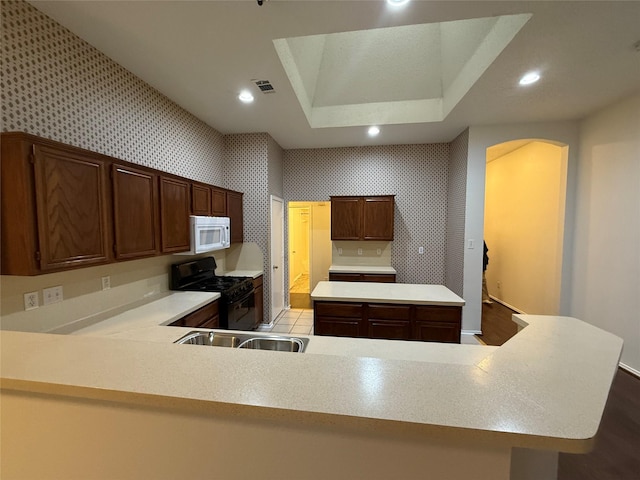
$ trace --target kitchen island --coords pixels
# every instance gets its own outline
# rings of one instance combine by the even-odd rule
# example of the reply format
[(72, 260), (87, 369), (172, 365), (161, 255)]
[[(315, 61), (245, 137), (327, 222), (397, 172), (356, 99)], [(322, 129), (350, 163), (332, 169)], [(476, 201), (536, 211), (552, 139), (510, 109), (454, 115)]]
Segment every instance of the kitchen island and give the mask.
[(321, 335), (427, 341), (438, 342), (460, 343), (463, 299), (443, 285), (411, 284), (396, 283), (320, 281), (311, 294), (314, 306), (314, 334)]
[[(305, 354), (173, 344), (190, 329), (162, 326), (170, 321), (160, 316), (157, 306), (151, 308), (156, 320), (134, 319), (136, 312), (128, 312), (126, 321), (112, 320), (102, 331), (99, 323), (74, 336), (2, 331), (2, 478), (220, 478), (385, 479), (392, 478), (493, 479), (554, 479), (558, 451), (582, 453), (591, 449), (620, 356), (622, 340), (572, 317), (513, 316), (523, 329), (501, 347), (312, 336)], [(169, 306), (175, 293), (159, 300)]]

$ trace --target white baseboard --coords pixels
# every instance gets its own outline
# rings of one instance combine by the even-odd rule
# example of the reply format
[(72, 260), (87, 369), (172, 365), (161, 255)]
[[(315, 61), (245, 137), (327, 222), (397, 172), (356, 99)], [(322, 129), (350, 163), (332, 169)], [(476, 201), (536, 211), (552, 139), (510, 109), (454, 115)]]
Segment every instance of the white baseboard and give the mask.
[(474, 335), (478, 334), (478, 335), (482, 334), (482, 331), (480, 330), (462, 330), (461, 333), (463, 335)]
[(640, 371), (621, 362), (619, 364), (620, 368), (621, 368), (626, 371), (639, 378), (640, 378)]

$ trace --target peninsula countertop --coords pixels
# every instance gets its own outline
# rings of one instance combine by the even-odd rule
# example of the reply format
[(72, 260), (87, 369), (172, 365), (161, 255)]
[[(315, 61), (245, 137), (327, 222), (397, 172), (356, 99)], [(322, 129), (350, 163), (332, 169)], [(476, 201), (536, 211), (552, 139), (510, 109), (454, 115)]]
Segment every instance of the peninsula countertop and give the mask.
[[(62, 335), (1, 331), (2, 389), (105, 400), (147, 407), (179, 405), (188, 410), (275, 419), (282, 418), (321, 425), (348, 424), (364, 433), (382, 428), (401, 436), (409, 427), (413, 435), (464, 436), (481, 442), (568, 452), (588, 452), (598, 428), (621, 351), (622, 339), (569, 316), (513, 316), (524, 329), (499, 348), (492, 347), (378, 340), (311, 337), (306, 354), (173, 344), (190, 329), (149, 324), (144, 319), (107, 324), (102, 332), (97, 324), (84, 334)], [(375, 379), (376, 389), (369, 388)]]
[(318, 283), (311, 294), (312, 300), (319, 301), (363, 302), (378, 303), (390, 303), (428, 305), (461, 306), (465, 304), (464, 300), (446, 287), (441, 285), (365, 282), (349, 282), (323, 281)]

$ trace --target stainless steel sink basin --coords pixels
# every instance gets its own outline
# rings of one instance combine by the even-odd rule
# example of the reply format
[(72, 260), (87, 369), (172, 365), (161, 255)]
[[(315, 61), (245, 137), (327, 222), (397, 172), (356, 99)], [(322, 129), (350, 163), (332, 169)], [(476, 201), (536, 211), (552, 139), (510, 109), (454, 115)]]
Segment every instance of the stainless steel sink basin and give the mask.
[(303, 352), (309, 339), (304, 338), (290, 337), (254, 337), (246, 340), (239, 345), (238, 348), (267, 350), (284, 351), (297, 352)]
[(218, 334), (213, 332), (199, 331), (194, 331), (179, 339), (174, 343), (183, 344), (188, 344), (212, 346), (232, 347), (233, 348), (238, 347), (244, 339), (236, 335), (222, 334)]
[(192, 331), (179, 339), (173, 343), (180, 344), (187, 344), (236, 348), (254, 349), (278, 351), (302, 352), (303, 353), (310, 339), (285, 336), (260, 336), (253, 334), (237, 334), (208, 331)]

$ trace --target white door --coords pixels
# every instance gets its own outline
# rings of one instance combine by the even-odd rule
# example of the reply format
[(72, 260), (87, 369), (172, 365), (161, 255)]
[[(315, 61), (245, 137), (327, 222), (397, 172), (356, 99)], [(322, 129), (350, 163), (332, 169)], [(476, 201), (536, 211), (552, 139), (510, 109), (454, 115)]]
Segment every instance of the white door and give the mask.
[(270, 279), (271, 293), (271, 323), (283, 311), (284, 307), (284, 206), (284, 202), (281, 198), (271, 195), (271, 249), (270, 253), (271, 263)]

